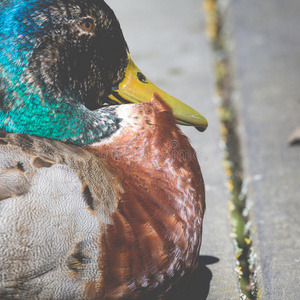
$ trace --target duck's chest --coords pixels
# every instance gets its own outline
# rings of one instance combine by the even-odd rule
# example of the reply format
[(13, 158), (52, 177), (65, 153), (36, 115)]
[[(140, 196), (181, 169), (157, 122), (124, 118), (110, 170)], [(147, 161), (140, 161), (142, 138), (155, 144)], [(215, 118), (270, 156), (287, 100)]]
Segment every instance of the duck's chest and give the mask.
[(110, 298), (127, 296), (132, 298), (139, 297), (145, 293), (148, 295), (152, 293), (155, 296), (169, 289), (196, 266), (200, 248), (201, 240), (204, 194), (203, 182), (199, 166), (195, 156), (185, 157), (184, 153), (174, 152), (172, 147), (156, 153), (150, 146), (139, 156), (140, 145), (135, 144), (135, 146), (121, 149), (101, 149), (115, 170), (115, 174), (120, 180), (124, 189), (117, 199), (117, 210), (112, 216), (112, 223), (106, 226), (100, 242), (100, 247), (103, 251), (99, 264), (101, 272), (101, 281), (98, 289), (104, 297)]

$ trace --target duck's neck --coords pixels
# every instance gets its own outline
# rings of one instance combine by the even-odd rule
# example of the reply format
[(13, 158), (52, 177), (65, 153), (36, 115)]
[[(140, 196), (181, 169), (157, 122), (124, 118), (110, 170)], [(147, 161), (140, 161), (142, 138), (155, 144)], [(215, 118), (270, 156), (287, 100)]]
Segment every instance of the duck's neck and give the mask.
[[(120, 120), (115, 113), (115, 107), (107, 107), (94, 111), (88, 110), (84, 105), (70, 101), (53, 99), (41, 99), (38, 94), (31, 94), (30, 97), (19, 97), (14, 90), (15, 97), (8, 102), (4, 99), (2, 108), (0, 103), (0, 130), (13, 133), (24, 133), (53, 139), (77, 145), (83, 145), (93, 143), (109, 136), (119, 129)], [(23, 90), (19, 90), (20, 95)]]

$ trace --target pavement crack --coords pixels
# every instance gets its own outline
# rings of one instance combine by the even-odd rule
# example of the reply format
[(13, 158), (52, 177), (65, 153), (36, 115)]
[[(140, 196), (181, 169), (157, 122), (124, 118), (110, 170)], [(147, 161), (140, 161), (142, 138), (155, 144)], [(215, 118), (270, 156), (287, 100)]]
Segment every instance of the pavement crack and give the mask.
[(230, 194), (228, 205), (231, 215), (230, 219), (233, 230), (232, 236), (235, 245), (237, 266), (236, 270), (239, 276), (239, 280), (241, 292), (240, 299), (250, 299), (248, 300), (258, 299), (255, 273), (255, 255), (253, 251), (251, 237), (251, 223), (248, 216), (250, 202), (247, 199), (246, 185), (244, 180), (239, 136), (237, 131), (238, 125), (238, 117), (235, 109), (234, 100), (235, 94), (234, 83), (234, 79), (230, 57), (230, 52), (228, 48), (230, 44), (230, 38), (228, 38), (226, 27), (226, 5), (225, 1), (219, 0), (204, 0), (204, 8), (206, 12), (206, 32), (211, 42), (213, 57), (215, 76), (215, 91), (218, 102), (218, 113), (221, 123), (221, 134), (223, 142), (224, 154), (224, 167), (227, 175), (228, 187)]

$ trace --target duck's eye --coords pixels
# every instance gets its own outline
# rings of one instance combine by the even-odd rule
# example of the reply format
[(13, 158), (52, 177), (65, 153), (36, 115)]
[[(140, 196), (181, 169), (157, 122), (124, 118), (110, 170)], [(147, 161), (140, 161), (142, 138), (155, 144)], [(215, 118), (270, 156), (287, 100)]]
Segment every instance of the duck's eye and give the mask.
[(87, 31), (91, 32), (94, 28), (94, 24), (92, 20), (90, 19), (85, 19), (81, 21), (80, 24), (81, 28), (85, 30), (86, 31)]
[(142, 73), (138, 72), (137, 75), (138, 79), (143, 83), (148, 83), (146, 78)]

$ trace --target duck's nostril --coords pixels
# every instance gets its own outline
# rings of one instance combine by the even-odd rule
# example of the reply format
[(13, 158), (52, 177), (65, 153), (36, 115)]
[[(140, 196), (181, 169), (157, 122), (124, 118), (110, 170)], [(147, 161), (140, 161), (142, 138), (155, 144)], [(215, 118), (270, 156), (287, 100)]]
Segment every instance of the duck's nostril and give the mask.
[(137, 75), (138, 79), (143, 83), (148, 83), (146, 77), (140, 72), (138, 72)]

